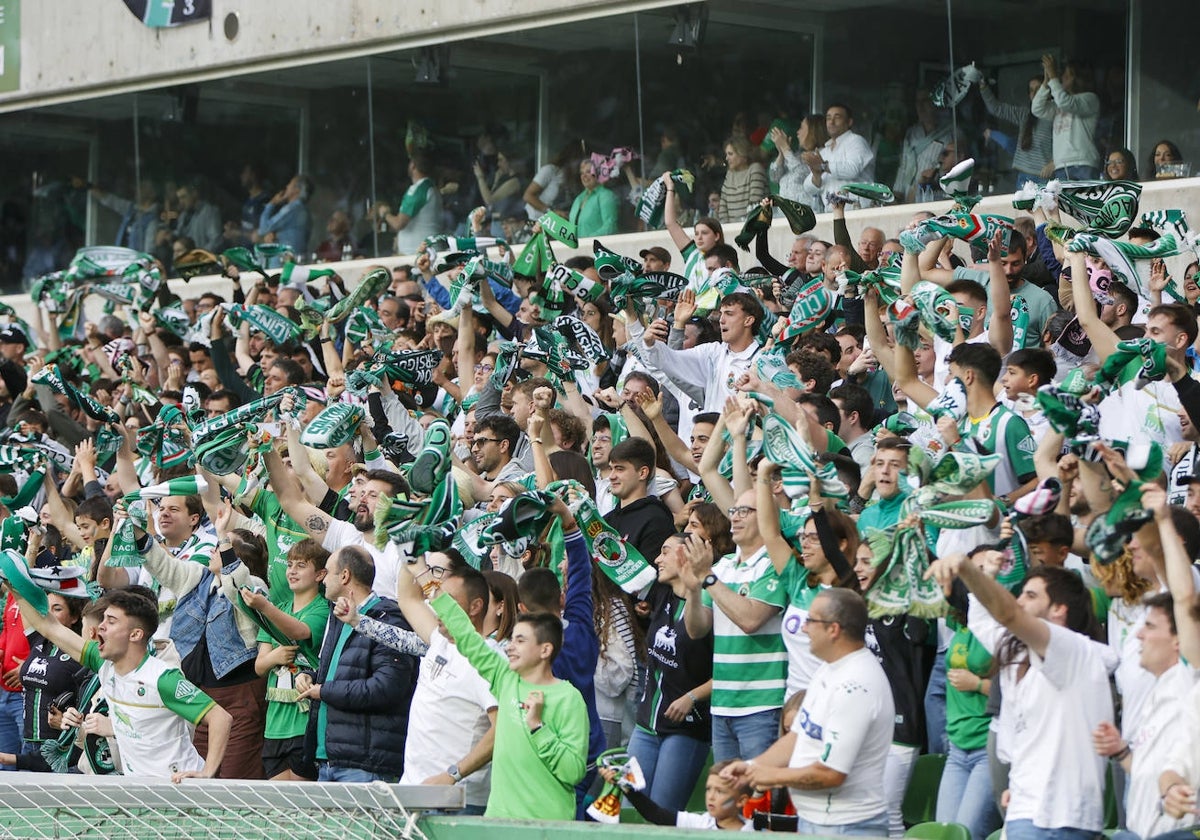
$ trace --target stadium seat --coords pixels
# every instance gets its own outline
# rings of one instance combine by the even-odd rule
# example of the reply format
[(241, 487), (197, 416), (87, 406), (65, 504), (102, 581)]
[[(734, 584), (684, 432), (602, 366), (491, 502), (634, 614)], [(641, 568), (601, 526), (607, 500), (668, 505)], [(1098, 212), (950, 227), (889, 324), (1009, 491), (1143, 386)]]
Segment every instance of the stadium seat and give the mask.
[(902, 814), (905, 825), (910, 826), (929, 822), (935, 819), (938, 790), (946, 759), (945, 754), (926, 754), (918, 757), (915, 762), (902, 804)]
[(904, 838), (914, 838), (918, 840), (971, 840), (970, 830), (965, 826), (955, 823), (924, 822), (913, 826), (907, 829)]

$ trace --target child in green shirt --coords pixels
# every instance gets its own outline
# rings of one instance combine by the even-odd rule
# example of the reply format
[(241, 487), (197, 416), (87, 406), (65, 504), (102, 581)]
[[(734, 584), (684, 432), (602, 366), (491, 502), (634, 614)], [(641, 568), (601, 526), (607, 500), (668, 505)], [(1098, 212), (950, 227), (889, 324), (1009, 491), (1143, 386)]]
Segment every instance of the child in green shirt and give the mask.
[[(554, 678), (551, 669), (562, 643), (562, 621), (549, 613), (522, 614), (515, 625), (506, 653), (508, 663), (488, 646), (454, 599), (443, 593), (431, 603), (461, 652), (489, 684), (498, 702), (491, 792), (485, 816), (516, 819), (573, 820), (576, 809), (574, 786), (585, 776), (589, 729), (586, 706), (580, 693), (572, 684)], [(403, 565), (401, 574), (410, 573)]]

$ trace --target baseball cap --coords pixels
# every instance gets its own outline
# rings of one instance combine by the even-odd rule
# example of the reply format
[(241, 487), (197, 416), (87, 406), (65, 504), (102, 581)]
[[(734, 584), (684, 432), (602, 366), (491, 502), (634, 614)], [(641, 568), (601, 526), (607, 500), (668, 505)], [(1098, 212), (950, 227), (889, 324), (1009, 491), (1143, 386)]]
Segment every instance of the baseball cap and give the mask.
[(28, 337), (19, 327), (13, 326), (8, 326), (0, 330), (0, 343), (13, 344), (21, 344), (27, 347), (31, 345)]
[(669, 264), (671, 261), (670, 253), (663, 247), (656, 246), (639, 251), (639, 256), (644, 259), (648, 256), (652, 256), (664, 263)]

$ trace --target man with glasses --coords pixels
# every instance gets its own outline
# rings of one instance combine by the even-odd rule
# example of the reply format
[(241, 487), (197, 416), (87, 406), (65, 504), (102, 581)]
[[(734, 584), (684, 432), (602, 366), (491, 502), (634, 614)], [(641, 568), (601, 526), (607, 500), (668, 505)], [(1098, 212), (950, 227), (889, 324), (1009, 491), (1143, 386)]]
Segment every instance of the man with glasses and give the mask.
[(852, 590), (834, 588), (821, 593), (813, 602), (803, 628), (814, 654), (825, 663), (816, 671), (791, 730), (750, 760), (734, 762), (721, 775), (763, 790), (787, 784), (799, 821), (799, 832), (816, 835), (888, 835), (888, 825), (884, 793), (885, 768), (893, 733), (895, 710), (891, 687), (881, 666), (865, 644), (868, 617), (864, 599)]
[(471, 477), (476, 498), (488, 498), (493, 485), (501, 482), (521, 480), (529, 472), (513, 455), (521, 438), (521, 430), (514, 419), (505, 415), (497, 414), (476, 420), (471, 448), (478, 474)]
[(687, 589), (684, 617), (688, 636), (695, 640), (713, 632), (714, 645), (712, 716), (714, 762), (760, 755), (776, 740), (784, 697), (787, 671), (787, 655), (782, 637), (781, 614), (787, 598), (758, 528), (755, 489), (740, 494), (728, 512), (731, 534), (737, 550), (714, 564), (710, 545), (695, 546), (696, 537), (689, 537), (690, 563), (681, 568), (681, 577)]

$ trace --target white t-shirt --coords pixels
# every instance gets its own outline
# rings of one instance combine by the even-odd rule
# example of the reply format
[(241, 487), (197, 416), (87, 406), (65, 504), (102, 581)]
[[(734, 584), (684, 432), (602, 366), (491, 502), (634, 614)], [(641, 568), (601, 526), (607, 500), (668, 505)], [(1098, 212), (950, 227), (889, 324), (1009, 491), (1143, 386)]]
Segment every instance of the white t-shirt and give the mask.
[[(692, 829), (709, 830), (718, 830), (719, 828), (715, 818), (710, 813), (696, 813), (681, 811), (677, 813), (676, 827)], [(754, 831), (753, 821), (744, 821), (741, 831)]]
[(1144, 713), (1137, 729), (1127, 741), (1133, 753), (1127, 800), (1127, 827), (1142, 837), (1151, 837), (1191, 825), (1195, 819), (1175, 820), (1159, 812), (1159, 777), (1184, 724), (1187, 699), (1197, 684), (1198, 673), (1180, 660), (1155, 681), (1144, 706)]
[(800, 818), (818, 825), (844, 825), (877, 817), (885, 812), (884, 786), (885, 768), (893, 734), (895, 711), (892, 692), (885, 673), (872, 653), (864, 647), (832, 663), (825, 663), (814, 675), (791, 730), (798, 736), (788, 767), (801, 768), (819, 762), (847, 776), (840, 787), (816, 791), (790, 789), (793, 804)]
[(1139, 391), (1132, 381), (1123, 385), (1104, 399), (1098, 407), (1100, 413), (1099, 436), (1106, 440), (1132, 441), (1151, 439), (1165, 448), (1183, 441), (1182, 428), (1178, 416), (1181, 406), (1177, 393), (1173, 385), (1167, 382), (1152, 382)]
[[(430, 640), (429, 648), (421, 661), (419, 675), (409, 712), (409, 723), (405, 745), (405, 769), (399, 784), (419, 785), (426, 779), (443, 772), (467, 754), (491, 726), (486, 711), (498, 705), (487, 683), (444, 635), (438, 631)], [(465, 788), (467, 805), (486, 805), (490, 788), (490, 764), (463, 779), (460, 784)]]
[[(557, 198), (563, 190), (564, 180), (561, 169), (553, 164), (546, 164), (539, 169), (532, 180), (543, 188), (537, 198), (545, 205), (553, 209)], [(535, 221), (542, 217), (543, 213), (527, 203), (525, 207), (529, 219)]]
[(1123, 738), (1130, 739), (1134, 731), (1141, 726), (1143, 716), (1147, 711), (1146, 702), (1155, 685), (1155, 677), (1140, 666), (1141, 643), (1136, 637), (1145, 622), (1148, 608), (1140, 602), (1130, 605), (1118, 596), (1111, 602), (1106, 625), (1109, 646), (1120, 658), (1114, 674), (1117, 690), (1122, 698), (1122, 709), (1120, 729)]
[[(1109, 647), (1065, 628), (1044, 621), (1051, 635), (1044, 658), (1029, 652), (1030, 666), (1023, 679), (1017, 680), (1018, 664), (1007, 666), (1000, 675), (1003, 698), (998, 733), (998, 751), (1011, 761), (1009, 784), (1011, 799), (1007, 814), (1009, 820), (1030, 820), (1039, 828), (1069, 827), (1099, 832), (1104, 826), (1103, 802), (1106, 759), (1096, 754), (1091, 734), (1102, 721), (1114, 722), (1109, 675), (1117, 666), (1117, 656)], [(989, 652), (995, 653), (1005, 631), (972, 594), (970, 598), (969, 628)]]
[(361, 532), (349, 522), (334, 519), (330, 521), (322, 547), (331, 552), (348, 545), (361, 546), (369, 552), (375, 564), (375, 576), (371, 592), (381, 597), (396, 599), (399, 564), (406, 559), (398, 546), (389, 540), (382, 550), (375, 547), (373, 540), (368, 541), (365, 534)]

